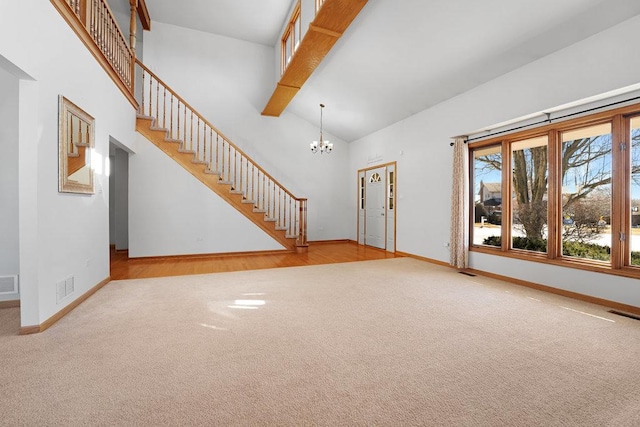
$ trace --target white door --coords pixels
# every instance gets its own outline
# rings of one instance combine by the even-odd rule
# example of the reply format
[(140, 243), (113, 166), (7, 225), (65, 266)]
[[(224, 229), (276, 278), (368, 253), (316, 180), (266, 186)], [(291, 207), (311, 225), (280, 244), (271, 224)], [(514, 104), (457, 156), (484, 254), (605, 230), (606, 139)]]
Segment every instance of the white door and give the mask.
[(396, 188), (395, 190), (396, 183), (395, 164), (387, 166), (386, 199), (386, 250), (390, 252), (395, 252), (395, 196)]
[(358, 244), (365, 245), (365, 221), (366, 223), (365, 214), (365, 192), (366, 188), (365, 177), (365, 171), (359, 171), (358, 176)]
[(365, 244), (379, 248), (385, 249), (386, 239), (385, 233), (386, 225), (385, 215), (386, 215), (385, 197), (386, 181), (386, 167), (382, 167), (367, 171), (365, 177), (366, 186), (365, 207), (365, 212), (366, 223), (365, 227), (366, 233)]

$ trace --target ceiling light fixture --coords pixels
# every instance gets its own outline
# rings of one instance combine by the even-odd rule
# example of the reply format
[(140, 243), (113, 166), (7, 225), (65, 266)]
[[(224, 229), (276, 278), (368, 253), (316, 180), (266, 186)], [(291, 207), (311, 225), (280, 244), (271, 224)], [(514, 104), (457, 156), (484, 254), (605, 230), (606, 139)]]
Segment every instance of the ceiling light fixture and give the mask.
[(328, 141), (324, 141), (323, 138), (322, 112), (325, 106), (324, 104), (320, 104), (320, 137), (319, 141), (313, 141), (310, 146), (312, 153), (316, 153), (319, 151), (321, 154), (325, 152), (330, 153), (333, 148), (333, 144)]

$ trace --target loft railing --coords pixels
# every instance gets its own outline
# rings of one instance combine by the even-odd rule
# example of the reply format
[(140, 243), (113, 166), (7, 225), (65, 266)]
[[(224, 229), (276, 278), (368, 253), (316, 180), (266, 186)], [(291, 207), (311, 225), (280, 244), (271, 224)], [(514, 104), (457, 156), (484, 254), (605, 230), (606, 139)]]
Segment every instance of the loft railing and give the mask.
[(134, 97), (134, 90), (135, 52), (129, 45), (126, 38), (121, 31), (108, 5), (105, 0), (50, 0), (85, 44), (136, 108), (137, 103)]
[(277, 230), (284, 230), (287, 238), (296, 238), (296, 246), (307, 246), (307, 199), (296, 197), (234, 144), (138, 60), (135, 60), (141, 73), (142, 93), (139, 111), (142, 116), (154, 118), (156, 127), (167, 131), (167, 139), (181, 142), (181, 150), (194, 153), (195, 160), (206, 165), (206, 173), (218, 175), (220, 183), (229, 184), (232, 193), (241, 194), (247, 202), (252, 201), (255, 210), (264, 213), (267, 221), (274, 221)]

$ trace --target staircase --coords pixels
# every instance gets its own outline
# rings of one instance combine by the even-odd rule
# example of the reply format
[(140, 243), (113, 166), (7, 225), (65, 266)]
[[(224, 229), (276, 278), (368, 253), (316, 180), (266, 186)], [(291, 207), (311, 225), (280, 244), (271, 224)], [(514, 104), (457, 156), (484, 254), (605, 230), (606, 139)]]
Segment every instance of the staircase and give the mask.
[(288, 250), (305, 251), (307, 247), (306, 232), (306, 219), (307, 199), (297, 198), (237, 147), (140, 62), (135, 61), (142, 80), (142, 97), (136, 123), (136, 130), (171, 157), (205, 185), (225, 200)]

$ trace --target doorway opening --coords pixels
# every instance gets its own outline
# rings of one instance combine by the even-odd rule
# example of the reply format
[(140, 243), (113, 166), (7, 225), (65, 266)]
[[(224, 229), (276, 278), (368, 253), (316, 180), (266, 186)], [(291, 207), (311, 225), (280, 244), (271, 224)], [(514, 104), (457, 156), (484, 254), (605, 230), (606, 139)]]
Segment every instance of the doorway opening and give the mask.
[(396, 240), (396, 220), (397, 168), (396, 161), (385, 164), (358, 170), (358, 243), (364, 245), (383, 249), (389, 252), (395, 252)]
[(20, 257), (19, 186), (19, 130), (20, 80), (0, 63), (0, 93), (2, 97), (0, 104), (0, 175), (0, 237), (0, 308), (7, 307), (19, 307), (20, 294), (19, 289)]
[(109, 218), (110, 232), (109, 234), (110, 246), (117, 251), (127, 251), (129, 247), (128, 216), (128, 189), (129, 167), (129, 156), (130, 152), (120, 143), (112, 137), (110, 137), (110, 152), (109, 157), (111, 166), (109, 180)]

